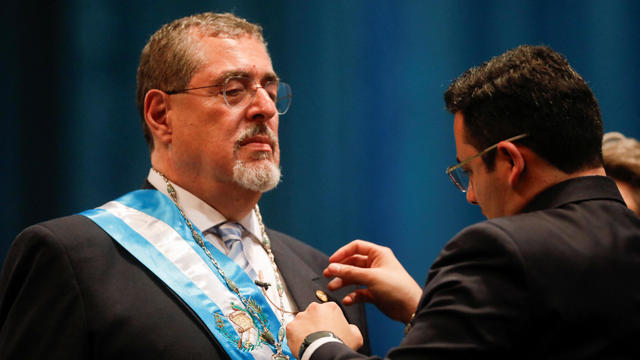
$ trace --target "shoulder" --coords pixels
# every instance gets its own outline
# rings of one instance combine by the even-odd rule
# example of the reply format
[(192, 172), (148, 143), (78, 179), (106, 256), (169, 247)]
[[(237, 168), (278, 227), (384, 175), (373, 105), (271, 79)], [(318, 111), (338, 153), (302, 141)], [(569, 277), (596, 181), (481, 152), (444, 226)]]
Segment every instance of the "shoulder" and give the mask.
[(605, 213), (595, 214), (585, 211), (585, 206), (578, 205), (566, 206), (568, 207), (547, 209), (488, 220), (468, 226), (455, 235), (445, 246), (443, 253), (468, 251), (485, 253), (489, 252), (512, 253), (528, 252), (531, 246), (538, 246), (553, 239), (569, 239), (581, 232), (590, 232), (594, 224), (608, 221), (604, 219)]
[(71, 271), (79, 266), (103, 263), (108, 256), (122, 252), (116, 246), (109, 235), (89, 219), (80, 215), (72, 215), (46, 221), (27, 227), (15, 238), (8, 252), (3, 268), (5, 272), (12, 268), (19, 269), (37, 268), (42, 265), (43, 269), (58, 266), (63, 267)]
[(572, 227), (576, 231), (584, 231), (584, 228), (576, 224), (575, 216), (562, 209), (548, 209), (539, 211), (488, 220), (468, 226), (455, 235), (445, 246), (434, 263), (434, 268), (456, 264), (485, 264), (495, 262), (505, 263), (509, 261), (511, 266), (524, 267), (525, 263), (531, 260), (529, 256), (541, 251), (546, 243), (568, 238)]
[(485, 221), (485, 225), (501, 228), (503, 232), (516, 239), (539, 239), (543, 240), (548, 237), (567, 237), (578, 238), (580, 233), (587, 234), (597, 231), (602, 227), (610, 227), (611, 225), (622, 226), (637, 232), (640, 227), (640, 221), (623, 203), (608, 198), (594, 197), (573, 201), (569, 201), (558, 206)]
[(77, 215), (72, 215), (64, 217), (57, 218), (32, 225), (23, 230), (15, 239), (12, 247), (28, 246), (38, 244), (48, 244), (57, 243), (62, 246), (71, 245), (86, 238), (94, 238), (97, 234), (101, 233), (108, 237), (101, 228), (85, 216)]
[(517, 252), (517, 237), (512, 229), (519, 227), (510, 223), (506, 227), (504, 223), (489, 220), (466, 227), (453, 237), (445, 246), (435, 263), (447, 258), (447, 262), (465, 261), (465, 257), (474, 258), (481, 258), (498, 257), (503, 256), (507, 253)]
[(95, 223), (85, 216), (79, 215), (71, 215), (69, 216), (61, 217), (38, 223), (30, 226), (23, 230), (18, 236), (18, 238), (31, 235), (52, 236), (63, 236), (67, 235), (72, 236), (86, 233), (88, 231), (92, 233), (100, 229)]
[(80, 246), (85, 246), (88, 244), (95, 246), (102, 244), (111, 244), (111, 242), (101, 242), (100, 239), (111, 239), (100, 227), (86, 217), (81, 215), (71, 215), (42, 222), (28, 227), (19, 234), (14, 241), (11, 247), (16, 250), (22, 250), (37, 247), (57, 247), (71, 251)]

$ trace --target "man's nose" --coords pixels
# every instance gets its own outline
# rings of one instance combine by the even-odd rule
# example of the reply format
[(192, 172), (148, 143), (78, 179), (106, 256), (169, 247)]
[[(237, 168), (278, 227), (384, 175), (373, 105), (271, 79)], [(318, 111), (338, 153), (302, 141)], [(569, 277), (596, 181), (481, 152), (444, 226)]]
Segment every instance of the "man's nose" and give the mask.
[(477, 205), (477, 199), (475, 193), (474, 188), (471, 181), (469, 181), (469, 184), (466, 193), (466, 197), (467, 201), (471, 204)]
[(266, 90), (260, 86), (257, 86), (254, 94), (249, 105), (248, 112), (247, 114), (250, 119), (260, 121), (266, 121), (274, 117), (277, 113), (275, 102), (271, 98)]

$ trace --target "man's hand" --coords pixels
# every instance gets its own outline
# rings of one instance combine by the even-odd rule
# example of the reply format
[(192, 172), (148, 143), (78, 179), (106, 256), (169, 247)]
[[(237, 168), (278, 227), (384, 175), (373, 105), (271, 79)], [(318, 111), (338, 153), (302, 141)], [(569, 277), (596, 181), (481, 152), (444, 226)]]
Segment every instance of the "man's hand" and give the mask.
[(310, 334), (317, 331), (331, 331), (353, 350), (358, 350), (363, 344), (363, 339), (360, 331), (357, 326), (348, 323), (339, 306), (333, 302), (329, 302), (323, 304), (311, 303), (305, 311), (298, 313), (294, 319), (286, 326), (287, 334), (287, 342), (290, 349), (296, 357), (305, 337)]
[(385, 314), (392, 319), (406, 323), (410, 322), (410, 317), (415, 311), (422, 293), (422, 289), (403, 267), (394, 255), (391, 249), (361, 240), (355, 240), (336, 251), (329, 259), (331, 263), (323, 272), (326, 277), (336, 277), (329, 282), (329, 289), (335, 290), (347, 285), (354, 284), (366, 286), (365, 288), (356, 290), (343, 298), (343, 304), (348, 305), (361, 302), (370, 302), (374, 304)]

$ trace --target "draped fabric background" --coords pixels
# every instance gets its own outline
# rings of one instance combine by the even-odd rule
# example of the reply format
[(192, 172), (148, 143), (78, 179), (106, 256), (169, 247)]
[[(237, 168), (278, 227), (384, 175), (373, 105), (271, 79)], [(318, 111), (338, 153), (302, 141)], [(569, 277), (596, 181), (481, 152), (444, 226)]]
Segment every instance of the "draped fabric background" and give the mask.
[[(12, 1), (2, 9), (3, 40), (1, 102), (3, 129), (0, 164), (3, 208), (0, 218), (0, 262), (16, 234), (29, 224), (95, 207), (141, 185), (150, 165), (134, 100), (136, 71), (139, 54), (149, 36), (161, 25), (173, 19), (203, 11), (231, 11), (263, 26), (277, 73), (293, 86), (293, 107), (280, 121), (283, 180), (277, 189), (264, 195), (260, 203), (268, 226), (293, 235), (330, 254), (342, 244), (358, 237), (390, 246), (420, 284), (425, 280), (429, 266), (447, 240), (466, 225), (483, 219), (478, 207), (469, 205), (443, 172), (455, 159), (451, 115), (444, 110), (442, 94), (452, 79), (468, 68), (520, 44), (546, 44), (563, 53), (591, 85), (601, 105), (606, 131), (616, 130), (639, 139), (640, 47), (640, 2), (619, 0), (565, 1), (557, 0), (505, 1), (381, 1), (363, 0), (333, 1), (257, 0), (253, 1), (169, 0)], [(402, 338), (402, 325), (385, 319), (373, 306), (368, 308), (374, 353), (381, 355)]]

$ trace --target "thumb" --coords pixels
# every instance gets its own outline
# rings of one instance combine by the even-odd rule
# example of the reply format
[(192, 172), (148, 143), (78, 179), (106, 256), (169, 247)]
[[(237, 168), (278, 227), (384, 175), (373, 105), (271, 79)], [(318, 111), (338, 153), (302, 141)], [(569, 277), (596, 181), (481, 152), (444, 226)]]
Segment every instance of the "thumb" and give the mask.
[(358, 289), (346, 295), (343, 299), (343, 304), (348, 305), (359, 303), (363, 303), (367, 302), (374, 303), (375, 298), (367, 288), (361, 288), (363, 289)]

